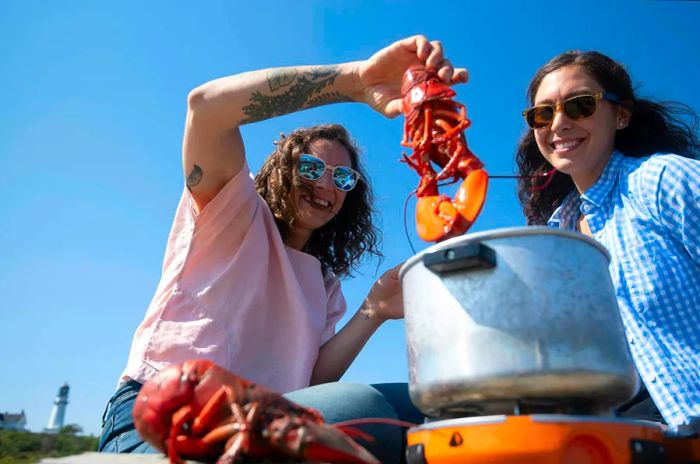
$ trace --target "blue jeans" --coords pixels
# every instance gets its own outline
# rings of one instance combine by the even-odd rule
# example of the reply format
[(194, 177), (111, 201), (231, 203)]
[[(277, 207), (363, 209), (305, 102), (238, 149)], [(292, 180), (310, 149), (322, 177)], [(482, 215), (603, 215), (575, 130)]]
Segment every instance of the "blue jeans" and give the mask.
[(132, 412), (135, 401), (142, 385), (135, 381), (131, 380), (120, 386), (109, 401), (103, 414), (102, 425), (102, 431), (98, 447), (98, 452), (115, 453), (159, 453), (161, 452), (142, 440), (136, 430), (133, 421)]
[[(315, 408), (321, 412), (328, 424), (358, 418), (383, 418), (398, 419), (417, 424), (424, 422), (424, 415), (414, 407), (410, 400), (407, 383), (396, 383), (369, 385), (346, 382), (335, 382), (306, 388), (288, 393), (285, 397), (304, 406)], [(134, 403), (141, 386), (138, 382), (130, 381), (120, 387), (108, 403), (102, 421), (103, 427), (98, 448), (98, 452), (129, 453), (161, 453), (142, 440), (135, 428), (132, 417)], [(405, 430), (393, 425), (379, 424), (366, 424), (357, 427), (373, 437), (373, 443), (360, 443), (382, 462), (392, 464), (402, 462), (404, 458)]]
[[(393, 383), (369, 385), (349, 382), (334, 382), (310, 387), (285, 394), (285, 397), (299, 404), (319, 410), (328, 424), (359, 418), (384, 418), (397, 419), (417, 424), (423, 423), (426, 417), (410, 402), (407, 383)], [(366, 424), (357, 427), (374, 438), (373, 442), (367, 443), (358, 438), (359, 443), (370, 451), (380, 462), (392, 464), (403, 462), (405, 453), (405, 430), (394, 425), (380, 424)]]

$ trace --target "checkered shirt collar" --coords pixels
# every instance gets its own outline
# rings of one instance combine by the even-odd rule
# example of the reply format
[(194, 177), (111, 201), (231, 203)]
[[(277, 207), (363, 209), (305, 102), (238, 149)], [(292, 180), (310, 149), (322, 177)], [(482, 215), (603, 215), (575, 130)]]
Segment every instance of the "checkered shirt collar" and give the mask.
[(601, 206), (610, 193), (613, 186), (618, 178), (618, 175), (623, 162), (624, 155), (617, 151), (614, 151), (608, 161), (604, 170), (597, 180), (581, 197), (591, 203), (599, 207)]
[(549, 219), (547, 225), (551, 227), (574, 230), (576, 220), (580, 214), (580, 207), (583, 200), (600, 207), (605, 200), (609, 195), (613, 186), (617, 180), (624, 157), (620, 152), (614, 150), (603, 172), (596, 181), (583, 195), (579, 195), (575, 188), (567, 194)]

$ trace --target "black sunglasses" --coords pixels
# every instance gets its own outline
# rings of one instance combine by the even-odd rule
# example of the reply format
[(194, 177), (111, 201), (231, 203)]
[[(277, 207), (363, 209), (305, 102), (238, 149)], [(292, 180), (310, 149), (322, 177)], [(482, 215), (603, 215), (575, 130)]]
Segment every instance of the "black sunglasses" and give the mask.
[(333, 182), (336, 188), (342, 191), (347, 192), (353, 189), (361, 177), (359, 173), (350, 167), (344, 166), (328, 166), (325, 161), (315, 156), (307, 154), (301, 154), (297, 166), (297, 172), (302, 179), (309, 181), (317, 181), (322, 177), (327, 169), (331, 170)]
[(619, 98), (616, 94), (607, 92), (599, 92), (592, 95), (581, 95), (570, 98), (554, 105), (538, 105), (530, 108), (523, 111), (522, 114), (530, 128), (535, 129), (543, 128), (549, 126), (552, 122), (557, 111), (562, 111), (570, 120), (580, 120), (592, 116), (596, 111), (599, 100), (607, 100), (615, 103), (619, 103)]

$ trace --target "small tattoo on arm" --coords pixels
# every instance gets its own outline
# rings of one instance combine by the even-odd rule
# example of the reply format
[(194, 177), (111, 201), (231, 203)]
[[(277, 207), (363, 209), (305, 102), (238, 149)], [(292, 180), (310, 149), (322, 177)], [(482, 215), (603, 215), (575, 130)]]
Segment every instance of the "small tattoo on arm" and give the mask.
[(192, 169), (186, 180), (186, 184), (188, 188), (195, 186), (201, 181), (203, 173), (202, 169), (197, 165), (195, 163)]

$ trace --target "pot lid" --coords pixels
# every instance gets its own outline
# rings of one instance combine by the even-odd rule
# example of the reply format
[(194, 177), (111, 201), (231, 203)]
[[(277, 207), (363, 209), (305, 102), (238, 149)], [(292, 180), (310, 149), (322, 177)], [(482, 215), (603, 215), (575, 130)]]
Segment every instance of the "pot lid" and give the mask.
[(458, 236), (433, 245), (421, 251), (407, 260), (401, 268), (399, 272), (399, 278), (403, 279), (404, 274), (415, 264), (422, 261), (422, 257), (426, 254), (446, 249), (469, 244), (498, 239), (518, 237), (551, 235), (566, 238), (583, 242), (591, 246), (599, 251), (610, 261), (610, 254), (604, 246), (594, 239), (578, 232), (541, 226), (526, 226), (524, 227), (515, 227), (496, 229), (490, 230)]

